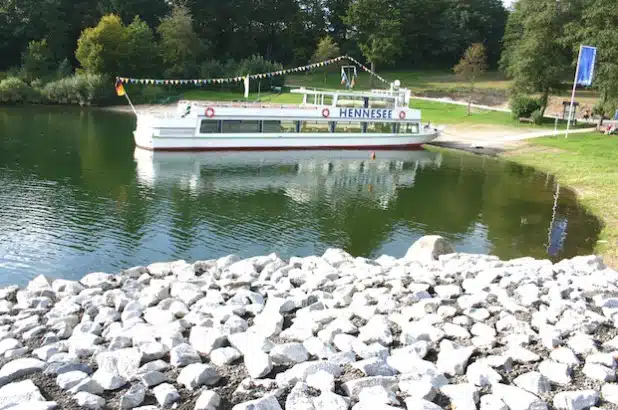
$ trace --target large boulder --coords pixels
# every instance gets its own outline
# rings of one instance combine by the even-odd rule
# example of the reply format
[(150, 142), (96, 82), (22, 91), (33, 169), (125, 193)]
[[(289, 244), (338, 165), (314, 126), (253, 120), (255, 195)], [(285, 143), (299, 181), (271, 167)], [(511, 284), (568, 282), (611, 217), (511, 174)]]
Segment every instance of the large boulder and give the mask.
[(451, 243), (441, 236), (435, 235), (430, 235), (428, 236), (424, 236), (416, 241), (408, 250), (404, 258), (404, 259), (413, 261), (426, 262), (437, 260), (440, 255), (455, 253), (455, 250)]

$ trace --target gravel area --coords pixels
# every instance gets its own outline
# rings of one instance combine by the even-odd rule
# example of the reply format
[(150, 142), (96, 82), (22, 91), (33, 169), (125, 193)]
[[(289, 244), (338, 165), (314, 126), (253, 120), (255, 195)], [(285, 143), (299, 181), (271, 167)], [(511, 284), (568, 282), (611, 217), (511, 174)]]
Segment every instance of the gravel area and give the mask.
[(339, 249), (329, 249), (323, 255), (283, 260), (273, 254), (243, 260), (233, 254), (216, 260), (160, 262), (111, 274), (96, 272), (85, 275), (79, 282), (37, 276), (24, 290), (14, 286), (0, 289), (0, 409), (140, 409), (227, 410), (408, 409), (555, 410), (618, 409), (616, 366), (618, 355), (618, 273), (606, 267), (598, 256), (582, 256), (556, 263), (528, 258), (504, 261), (492, 256), (457, 253), (442, 237), (429, 236), (419, 239), (400, 260), (386, 255), (375, 259), (356, 258)]

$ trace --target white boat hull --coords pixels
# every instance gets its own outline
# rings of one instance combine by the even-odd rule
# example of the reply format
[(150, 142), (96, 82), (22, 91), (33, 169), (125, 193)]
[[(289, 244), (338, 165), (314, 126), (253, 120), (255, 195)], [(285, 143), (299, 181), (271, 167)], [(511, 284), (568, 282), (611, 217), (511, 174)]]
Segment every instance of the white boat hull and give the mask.
[(158, 136), (135, 130), (135, 142), (138, 147), (149, 150), (174, 151), (242, 150), (288, 150), (311, 149), (402, 149), (417, 148), (437, 138), (439, 131), (432, 128), (430, 132), (411, 135), (399, 134), (330, 133), (301, 134), (297, 133), (227, 135), (215, 134), (211, 136), (176, 135)]

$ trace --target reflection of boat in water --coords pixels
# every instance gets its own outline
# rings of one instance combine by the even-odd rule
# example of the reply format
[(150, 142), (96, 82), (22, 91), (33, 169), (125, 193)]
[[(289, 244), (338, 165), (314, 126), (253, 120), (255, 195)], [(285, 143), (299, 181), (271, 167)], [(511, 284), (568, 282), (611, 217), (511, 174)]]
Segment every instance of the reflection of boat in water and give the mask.
[(152, 187), (171, 185), (178, 185), (196, 193), (205, 191), (232, 192), (244, 192), (279, 189), (283, 190), (288, 197), (298, 202), (308, 202), (316, 195), (326, 194), (336, 201), (337, 197), (348, 192), (358, 195), (359, 190), (379, 199), (381, 203), (388, 203), (396, 195), (395, 188), (414, 185), (417, 169), (428, 166), (439, 167), (442, 159), (441, 154), (427, 151), (376, 151), (374, 160), (370, 153), (358, 151), (287, 151), (184, 153), (147, 151), (137, 148), (134, 155), (137, 165), (137, 178), (141, 185)]

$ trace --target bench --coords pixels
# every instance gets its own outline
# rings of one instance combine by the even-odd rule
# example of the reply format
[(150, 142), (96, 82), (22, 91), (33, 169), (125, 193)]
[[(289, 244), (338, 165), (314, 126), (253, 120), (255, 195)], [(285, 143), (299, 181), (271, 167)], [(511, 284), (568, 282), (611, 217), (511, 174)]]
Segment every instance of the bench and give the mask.
[(533, 120), (530, 118), (524, 117), (520, 117), (519, 120), (520, 123), (533, 123)]

